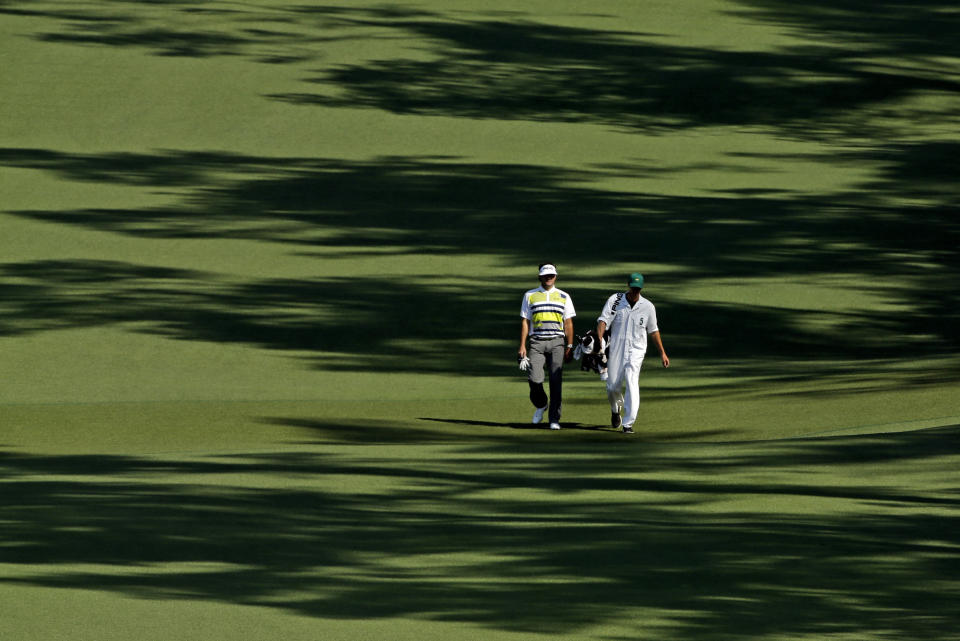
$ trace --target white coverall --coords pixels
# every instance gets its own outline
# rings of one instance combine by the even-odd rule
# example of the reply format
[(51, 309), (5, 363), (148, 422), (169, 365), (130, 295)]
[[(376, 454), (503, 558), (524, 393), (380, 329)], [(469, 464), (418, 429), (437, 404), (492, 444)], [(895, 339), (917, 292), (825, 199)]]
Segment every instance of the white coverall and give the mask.
[(617, 303), (618, 294), (614, 294), (606, 301), (598, 321), (604, 322), (611, 332), (608, 362), (608, 376), (606, 387), (612, 413), (618, 413), (623, 409), (622, 425), (626, 428), (632, 427), (637, 417), (639, 402), (639, 375), (647, 347), (648, 335), (658, 331), (655, 307), (650, 301), (640, 296), (637, 302), (631, 307), (626, 294), (619, 295), (621, 300)]

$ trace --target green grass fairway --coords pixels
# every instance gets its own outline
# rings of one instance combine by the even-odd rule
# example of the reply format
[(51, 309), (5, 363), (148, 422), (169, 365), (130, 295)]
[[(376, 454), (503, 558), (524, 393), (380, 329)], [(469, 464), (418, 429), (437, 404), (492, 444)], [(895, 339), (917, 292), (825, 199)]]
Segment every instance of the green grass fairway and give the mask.
[[(66, 433), (62, 441), (71, 453), (6, 452), (0, 460), (5, 521), (0, 606), (5, 633), (12, 638), (54, 639), (72, 629), (86, 639), (324, 638), (687, 639), (783, 638), (947, 639), (957, 624), (957, 472), (960, 426), (880, 435), (725, 443), (667, 443), (571, 429), (546, 440), (543, 432), (491, 425), (415, 426), (313, 418), (310, 406), (258, 405), (260, 447), (255, 447), (253, 429), (235, 431), (229, 421), (242, 415), (234, 406), (210, 412), (200, 407), (81, 410), (88, 442)], [(173, 429), (174, 420), (201, 431), (191, 452), (185, 428), (166, 438), (136, 433), (139, 428)], [(92, 427), (96, 415), (116, 430)]]
[[(960, 182), (960, 15), (953, 3), (752, 0), (459, 2), (247, 2), (0, 0), (0, 640), (356, 640), (948, 641), (960, 626), (960, 340)], [(576, 332), (590, 330), (606, 297), (633, 271), (643, 271), (673, 366), (664, 371), (650, 358), (641, 378), (642, 418), (632, 438), (611, 430), (602, 386), (595, 375), (567, 368), (562, 431), (532, 426), (525, 379), (515, 365), (521, 292), (536, 285), (535, 265), (553, 260), (577, 307)]]

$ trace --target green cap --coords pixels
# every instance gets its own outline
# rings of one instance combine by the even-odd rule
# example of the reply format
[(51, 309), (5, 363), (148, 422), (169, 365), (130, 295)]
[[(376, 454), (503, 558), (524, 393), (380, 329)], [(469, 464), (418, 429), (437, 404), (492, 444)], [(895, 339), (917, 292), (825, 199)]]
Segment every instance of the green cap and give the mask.
[(638, 272), (635, 272), (629, 275), (628, 286), (632, 288), (642, 288), (644, 283), (644, 278), (642, 274)]

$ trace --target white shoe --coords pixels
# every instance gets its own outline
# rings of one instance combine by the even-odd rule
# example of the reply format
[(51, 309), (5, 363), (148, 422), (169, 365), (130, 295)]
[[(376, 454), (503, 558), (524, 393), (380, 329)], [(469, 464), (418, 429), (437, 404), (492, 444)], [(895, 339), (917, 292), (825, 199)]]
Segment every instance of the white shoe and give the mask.
[(532, 420), (532, 424), (537, 424), (541, 422), (544, 414), (547, 408), (546, 406), (542, 408), (537, 408), (533, 415)]
[(549, 429), (554, 430), (560, 430), (561, 428), (560, 424), (558, 423), (550, 423), (549, 428)]

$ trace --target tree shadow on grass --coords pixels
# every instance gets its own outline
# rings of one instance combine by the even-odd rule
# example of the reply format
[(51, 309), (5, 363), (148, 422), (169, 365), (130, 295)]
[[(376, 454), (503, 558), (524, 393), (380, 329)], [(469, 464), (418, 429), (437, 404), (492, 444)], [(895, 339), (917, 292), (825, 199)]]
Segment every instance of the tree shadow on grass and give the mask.
[[(225, 238), (263, 240), (349, 254), (375, 249), (392, 253), (496, 255), (523, 265), (548, 247), (570, 263), (635, 260), (639, 251), (651, 262), (680, 266), (696, 275), (741, 276), (825, 271), (825, 263), (841, 263), (846, 270), (882, 275), (924, 275), (924, 269), (909, 269), (918, 256), (957, 268), (960, 224), (951, 209), (958, 195), (947, 170), (929, 171), (959, 151), (957, 142), (897, 145), (846, 153), (847, 163), (882, 164), (882, 175), (864, 182), (861, 189), (822, 196), (786, 195), (663, 196), (611, 189), (602, 184), (606, 179), (635, 177), (647, 171), (683, 173), (684, 167), (637, 166), (568, 170), (533, 165), (469, 163), (454, 157), (385, 157), (364, 161), (305, 158), (272, 158), (209, 152), (163, 152), (152, 154), (72, 154), (36, 149), (0, 148), (0, 166), (41, 170), (68, 180), (185, 189), (180, 199), (165, 207), (128, 209), (20, 210), (11, 214), (149, 238)], [(738, 155), (716, 170), (737, 171), (736, 157), (772, 164), (793, 159), (790, 154)], [(611, 231), (637, 239), (637, 248), (609, 242)], [(555, 223), (548, 230), (536, 222), (546, 215)]]
[[(893, 143), (889, 130), (864, 145), (862, 137), (880, 110), (908, 129), (919, 120), (901, 103), (917, 96), (957, 97), (958, 84), (927, 58), (957, 50), (948, 28), (956, 21), (941, 2), (873, 4), (868, 15), (856, 3), (795, 5), (758, 0), (730, 10), (828, 37), (819, 45), (744, 52), (662, 44), (649, 34), (539, 24), (514, 13), (508, 20), (396, 7), (287, 6), (254, 15), (242, 7), (196, 7), (194, 3), (111, 3), (109, 11), (48, 2), (25, 5), (0, 2), (0, 12), (61, 20), (69, 27), (38, 36), (42, 39), (116, 47), (136, 47), (183, 56), (229, 55), (254, 59), (264, 51), (294, 61), (294, 47), (341, 37), (396, 37), (419, 43), (432, 57), (365, 61), (324, 69), (316, 79), (322, 94), (276, 96), (285, 100), (433, 115), (591, 122), (630, 128), (683, 127), (740, 124), (844, 145), (847, 162), (881, 168), (876, 176), (839, 193), (811, 195), (751, 187), (716, 190), (716, 195), (664, 196), (609, 189), (600, 183), (653, 174), (682, 176), (688, 168), (647, 163), (573, 171), (518, 164), (481, 164), (448, 157), (394, 157), (355, 162), (312, 158), (273, 158), (211, 152), (72, 154), (40, 149), (1, 149), (0, 165), (47, 172), (68, 180), (175, 189), (184, 197), (161, 207), (13, 211), (23, 217), (149, 238), (225, 238), (284, 243), (307, 255), (356, 257), (388, 254), (494, 257), (506, 265), (536, 264), (548, 250), (571, 268), (638, 261), (663, 266), (660, 279), (803, 277), (815, 286), (818, 277), (838, 271), (861, 275), (896, 314), (862, 308), (841, 315), (814, 309), (688, 303), (671, 299), (669, 290), (654, 292), (667, 330), (691, 353), (710, 354), (733, 376), (744, 367), (768, 377), (796, 358), (844, 361), (799, 373), (803, 381), (849, 375), (867, 358), (891, 353), (891, 344), (917, 358), (957, 352), (960, 223), (950, 160), (958, 155), (957, 142)], [(474, 316), (464, 280), (423, 278), (397, 286), (395, 324), (380, 336), (372, 280), (322, 276), (315, 279), (229, 282), (207, 275), (168, 272), (159, 283), (152, 266), (68, 260), (5, 264), (0, 326), (12, 334), (57, 328), (135, 322), (144, 330), (182, 339), (233, 342), (301, 352), (318, 367), (494, 374), (509, 357), (467, 343), (471, 339), (514, 342), (516, 299), (528, 282), (482, 283), (480, 293), (496, 313)], [(575, 292), (579, 310), (598, 310), (609, 290), (582, 287)], [(420, 320), (424, 309), (446, 323), (435, 338)], [(786, 153), (751, 158), (769, 165), (797, 158)], [(173, 30), (162, 22), (189, 14), (191, 27)], [(892, 69), (890, 60), (917, 60), (925, 69)], [(955, 366), (936, 370), (939, 380), (956, 380)], [(740, 154), (716, 171), (740, 172)], [(83, 297), (83, 292), (100, 296), (101, 309)], [(611, 229), (617, 238), (636, 238), (636, 243), (611, 243)], [(952, 122), (942, 113), (932, 123)]]
[[(61, 2), (0, 3), (0, 14), (46, 17), (53, 25), (30, 36), (54, 44), (142, 49), (158, 55), (194, 58), (228, 56), (261, 63), (296, 64), (325, 62), (325, 47), (334, 42), (389, 40), (407, 45), (391, 57), (366, 59), (358, 45), (353, 62), (320, 66), (306, 82), (317, 91), (283, 92), (266, 97), (296, 104), (378, 109), (403, 114), (560, 122), (586, 122), (633, 130), (661, 130), (717, 125), (764, 126), (792, 136), (890, 135), (892, 124), (870, 122), (890, 104), (933, 93), (957, 95), (960, 83), (934, 61), (956, 52), (956, 20), (947, 2), (925, 1), (908, 6), (888, 0), (871, 3), (869, 8), (855, 2), (794, 4), (771, 0), (744, 0), (731, 4), (726, 13), (741, 22), (773, 22), (778, 28), (807, 35), (807, 42), (747, 50), (676, 43), (676, 35), (633, 30), (625, 19), (608, 29), (547, 24), (541, 16), (520, 11), (497, 17), (483, 11), (438, 11), (418, 7), (301, 5), (277, 6), (231, 5), (198, 8), (194, 2), (111, 2), (108, 8), (79, 7)], [(914, 61), (907, 67), (891, 61)]]
[[(37, 456), (7, 453), (0, 456), (3, 561), (23, 568), (6, 583), (104, 590), (145, 598), (205, 600), (278, 608), (313, 617), (355, 619), (410, 617), (482, 625), (495, 630), (588, 634), (591, 627), (613, 622), (649, 635), (648, 621), (657, 620), (670, 635), (693, 640), (889, 634), (900, 638), (946, 640), (960, 623), (956, 609), (960, 520), (956, 492), (932, 477), (898, 476), (895, 470), (904, 461), (948, 474), (956, 465), (957, 428), (921, 433), (712, 447), (710, 453), (665, 445), (595, 444), (585, 457), (581, 443), (526, 444), (510, 435), (475, 439), (426, 457), (418, 445), (401, 446), (388, 457), (328, 446), (321, 451), (179, 460), (97, 456)], [(863, 483), (851, 466), (873, 464), (878, 482)], [(824, 476), (812, 472), (829, 464), (835, 472)], [(250, 487), (251, 477), (270, 483), (270, 487)], [(820, 510), (794, 509), (814, 503)]]
[[(374, 108), (402, 114), (597, 123), (628, 129), (666, 129), (718, 125), (761, 125), (801, 138), (881, 132), (870, 120), (885, 104), (931, 92), (958, 93), (960, 83), (933, 64), (923, 73), (889, 65), (889, 58), (906, 59), (940, 55), (956, 48), (942, 11), (949, 4), (929, 1), (909, 10), (910, 20), (895, 21), (897, 14), (907, 12), (900, 3), (883, 2), (862, 21), (863, 6), (849, 3), (843, 8), (845, 29), (836, 26), (836, 17), (826, 9), (806, 11), (781, 2), (744, 2), (744, 9), (730, 8), (730, 13), (805, 29), (811, 34), (809, 44), (745, 51), (663, 43), (666, 35), (550, 25), (515, 17), (510, 20), (464, 19), (441, 14), (382, 20), (358, 10), (349, 20), (358, 24), (386, 26), (423, 42), (432, 57), (378, 59), (324, 68), (310, 80), (320, 91), (276, 94), (272, 98), (303, 105)], [(329, 10), (323, 7), (313, 10), (320, 16)]]
[[(391, 285), (391, 323), (384, 327), (381, 277), (238, 280), (201, 272), (108, 261), (69, 260), (0, 264), (0, 332), (9, 337), (53, 330), (106, 327), (182, 340), (245, 345), (288, 353), (310, 367), (332, 371), (362, 371), (440, 373), (462, 376), (504, 376), (515, 371), (515, 355), (511, 350), (517, 330), (515, 291), (508, 291), (499, 283), (479, 283), (469, 278), (411, 277)], [(692, 304), (675, 302), (666, 304), (673, 340), (689, 353), (701, 352), (715, 359), (717, 374), (799, 382), (817, 379), (826, 390), (831, 376), (848, 382), (859, 375), (878, 384), (885, 379), (894, 387), (949, 380), (954, 366), (947, 361), (911, 376), (903, 373), (896, 360), (877, 362), (875, 348), (921, 320), (905, 315), (886, 325), (872, 323), (867, 313), (840, 338), (795, 327), (795, 311), (770, 308), (737, 308), (721, 303)], [(479, 295), (490, 311), (478, 316), (472, 312)], [(935, 343), (929, 350), (917, 347), (915, 356), (940, 356)], [(607, 292), (584, 288), (580, 295), (601, 300)], [(793, 361), (794, 367), (785, 372), (780, 362)], [(710, 317), (709, 332), (704, 331), (703, 317)], [(871, 362), (867, 373), (857, 363)]]
[[(76, 154), (24, 149), (0, 149), (0, 165), (46, 171), (71, 180), (187, 189), (181, 201), (162, 208), (35, 211), (12, 212), (29, 218), (151, 238), (231, 238), (278, 243), (324, 257), (392, 254), (489, 255), (511, 264), (536, 264), (548, 246), (575, 275), (577, 267), (637, 260), (664, 265), (662, 278), (803, 276), (813, 283), (837, 269), (865, 275), (870, 289), (906, 310), (882, 315), (869, 309), (842, 311), (673, 301), (668, 287), (654, 293), (666, 328), (689, 353), (707, 354), (721, 362), (743, 360), (759, 375), (776, 374), (781, 360), (831, 360), (835, 363), (800, 376), (819, 377), (848, 372), (851, 362), (875, 357), (896, 343), (918, 356), (937, 356), (956, 347), (957, 291), (955, 287), (960, 225), (948, 206), (953, 197), (947, 173), (921, 172), (922, 166), (956, 151), (957, 144), (943, 143), (864, 153), (886, 167), (866, 198), (858, 194), (794, 198), (654, 196), (599, 188), (592, 183), (619, 169), (573, 172), (534, 166), (470, 164), (442, 158), (389, 158), (360, 162), (297, 158), (277, 159), (218, 153)], [(64, 260), (1, 264), (0, 326), (8, 334), (124, 323), (178, 339), (241, 343), (298, 352), (317, 367), (500, 375), (511, 355), (494, 352), (484, 341), (514, 342), (519, 294), (533, 282), (484, 279), (483, 275), (426, 274), (407, 276), (391, 283), (391, 324), (383, 326), (380, 277), (231, 280), (225, 276), (112, 261)], [(584, 319), (600, 308), (610, 289), (576, 286), (575, 297)], [(906, 194), (931, 201), (905, 210), (892, 202)], [(636, 244), (610, 243), (609, 229), (638, 240)], [(556, 223), (546, 232), (535, 221), (546, 214)], [(481, 298), (488, 313), (472, 313)], [(826, 323), (835, 329), (828, 334), (816, 329)]]
[[(856, 0), (810, 0), (799, 4), (783, 0), (737, 0), (740, 7), (732, 10), (735, 15), (752, 20), (759, 20), (800, 31), (803, 35), (824, 41), (861, 42), (866, 51), (879, 58), (885, 57), (917, 64), (930, 63), (929, 57), (956, 56), (960, 51), (960, 44), (954, 36), (960, 23), (953, 3), (948, 0), (924, 0), (907, 4), (886, 0), (871, 3), (868, 7)], [(914, 56), (903, 56), (909, 52)]]
[(191, 58), (242, 57), (257, 62), (275, 64), (297, 63), (322, 57), (321, 45), (331, 39), (318, 30), (311, 34), (305, 33), (291, 14), (251, 4), (200, 6), (196, 3), (173, 0), (145, 2), (113, 0), (109, 3), (80, 6), (75, 3), (51, 1), (41, 2), (34, 1), (29, 3), (0, 1), (0, 15), (19, 17), (44, 18), (53, 23), (45, 30), (33, 30), (29, 35), (38, 41), (50, 44), (142, 49), (160, 56)]

